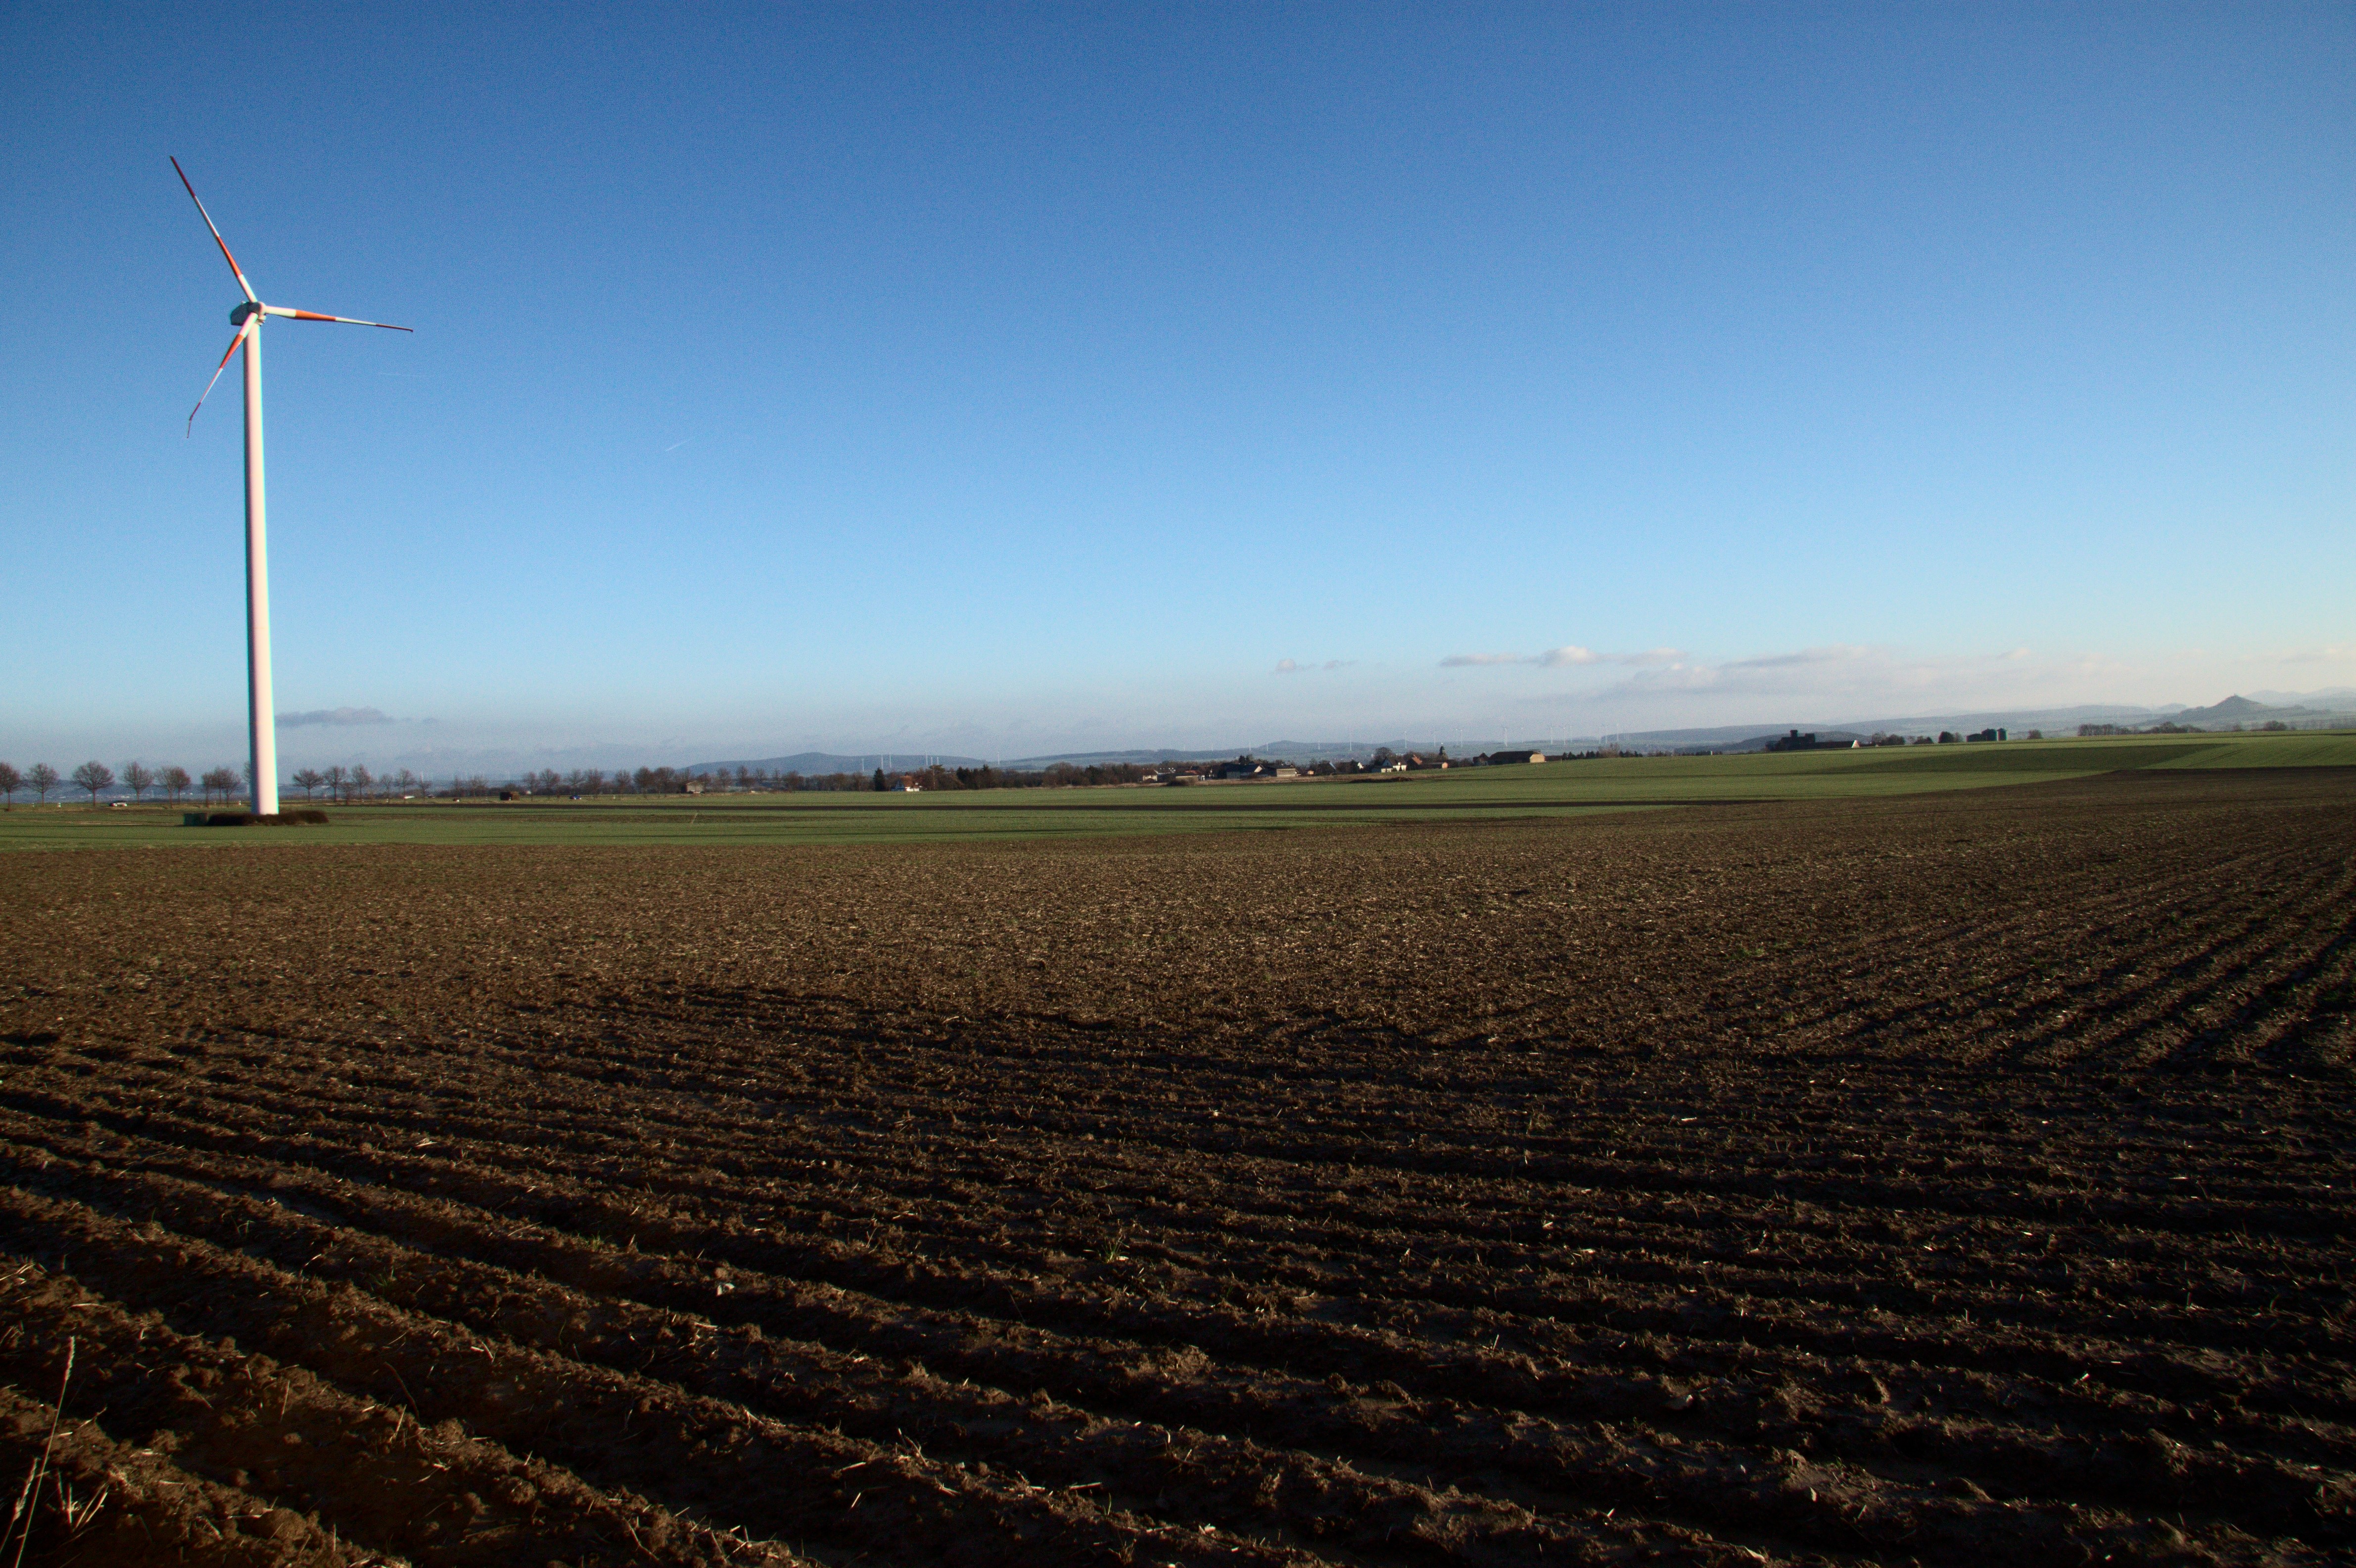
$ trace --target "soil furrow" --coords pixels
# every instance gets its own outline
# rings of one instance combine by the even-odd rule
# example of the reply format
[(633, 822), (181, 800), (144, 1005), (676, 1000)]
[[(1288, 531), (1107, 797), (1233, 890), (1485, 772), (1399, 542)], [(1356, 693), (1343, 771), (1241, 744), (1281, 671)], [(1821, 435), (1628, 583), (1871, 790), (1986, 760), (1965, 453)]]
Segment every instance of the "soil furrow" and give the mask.
[[(2355, 1133), (2356, 776), (2328, 770), (2275, 775), (2130, 774), (1947, 796), (1148, 842), (772, 849), (384, 849), (229, 844), (201, 856), (28, 854), (0, 862), (0, 897), (21, 914), (0, 988), (0, 1226), (33, 1283), (0, 1336), (6, 1424), (36, 1424), (66, 1335), (123, 1398), (78, 1416), (70, 1480), (114, 1488), (78, 1541), (146, 1531), (219, 1561), (468, 1560), (622, 1559), (585, 1533), (618, 1518), (675, 1562), (780, 1544), (826, 1561), (1447, 1562), (2324, 1562), (2356, 1550)], [(402, 1478), (443, 1438), (470, 1445), (449, 1472)], [(483, 1487), (529, 1473), (541, 1520)], [(415, 1487), (450, 1506), (369, 1524)]]

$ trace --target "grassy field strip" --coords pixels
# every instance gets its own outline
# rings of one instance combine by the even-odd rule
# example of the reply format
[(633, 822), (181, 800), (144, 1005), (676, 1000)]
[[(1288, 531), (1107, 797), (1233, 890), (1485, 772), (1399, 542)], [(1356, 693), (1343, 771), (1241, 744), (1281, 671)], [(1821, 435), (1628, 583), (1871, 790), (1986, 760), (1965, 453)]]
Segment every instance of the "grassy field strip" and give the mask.
[(562, 807), (341, 808), (328, 826), (281, 830), (183, 829), (177, 816), (76, 809), (27, 824), (0, 820), (0, 849), (208, 848), (262, 845), (579, 845), (631, 846), (1023, 840), (1366, 825), (1379, 821), (1461, 821), (1659, 810), (1676, 802), (1635, 802), (1599, 805), (1542, 801), (1527, 804), (1443, 803), (1423, 811), (1189, 811), (1010, 807), (997, 804), (952, 811), (918, 811), (889, 805), (829, 811), (626, 809), (614, 813)]
[(177, 808), (94, 809), (75, 804), (0, 813), (0, 848), (194, 848), (279, 843), (466, 845), (845, 843), (1116, 836), (1583, 815), (1681, 805), (1825, 798), (1872, 798), (2047, 781), (2122, 771), (2356, 766), (2356, 731), (2054, 741), (1744, 755), (1601, 759), (1385, 777), (1188, 786), (884, 795), (863, 792), (455, 804), (425, 801), (338, 808), (326, 827), (240, 830), (184, 827)]
[[(2221, 746), (2197, 745), (2189, 754), (2152, 765), (2195, 769), (2251, 766), (2345, 766), (2356, 762), (2356, 733), (2346, 731), (2322, 731), (2265, 736), (2233, 737)], [(2122, 743), (2115, 741), (2094, 741), (2096, 745)]]

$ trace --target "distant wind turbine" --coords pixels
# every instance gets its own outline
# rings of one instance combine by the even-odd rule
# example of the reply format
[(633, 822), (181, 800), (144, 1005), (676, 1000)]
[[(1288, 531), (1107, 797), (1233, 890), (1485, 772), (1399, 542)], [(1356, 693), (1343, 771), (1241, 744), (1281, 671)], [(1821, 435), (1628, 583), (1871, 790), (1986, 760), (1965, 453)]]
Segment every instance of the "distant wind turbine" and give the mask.
[(262, 412), (260, 347), (261, 326), (267, 316), (374, 326), (408, 332), (411, 328), (267, 304), (259, 300), (175, 157), (172, 163), (235, 276), (245, 299), (230, 313), (238, 332), (188, 418), (187, 430), (232, 356), (244, 347), (247, 597), (248, 601), (250, 746), (253, 809), (257, 814), (274, 815), (278, 810), (266, 562)]

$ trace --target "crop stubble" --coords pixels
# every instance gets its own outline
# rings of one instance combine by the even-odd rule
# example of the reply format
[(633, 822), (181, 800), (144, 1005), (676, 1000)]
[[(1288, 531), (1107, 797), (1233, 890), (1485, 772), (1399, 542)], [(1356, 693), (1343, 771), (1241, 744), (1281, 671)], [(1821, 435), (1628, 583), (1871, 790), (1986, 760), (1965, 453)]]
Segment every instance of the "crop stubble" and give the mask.
[(1801, 804), (1554, 823), (1024, 846), (809, 849), (290, 849), (19, 855), (0, 861), (12, 971), (0, 993), (0, 1458), (12, 1490), (50, 1424), (70, 1339), (77, 1356), (37, 1547), (83, 1562), (1275, 1563), (2332, 1561), (2355, 1548), (2347, 1232), (2356, 779), (2336, 770), (2296, 776), (2142, 774), (1898, 801)]

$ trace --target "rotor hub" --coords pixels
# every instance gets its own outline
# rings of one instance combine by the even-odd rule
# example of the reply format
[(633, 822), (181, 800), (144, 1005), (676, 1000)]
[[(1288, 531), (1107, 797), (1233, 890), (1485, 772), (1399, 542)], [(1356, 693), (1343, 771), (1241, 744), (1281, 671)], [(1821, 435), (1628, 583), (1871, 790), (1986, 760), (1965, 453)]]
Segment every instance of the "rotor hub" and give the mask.
[(245, 301), (234, 307), (229, 317), (232, 325), (241, 327), (252, 316), (262, 315), (265, 307), (256, 302)]

